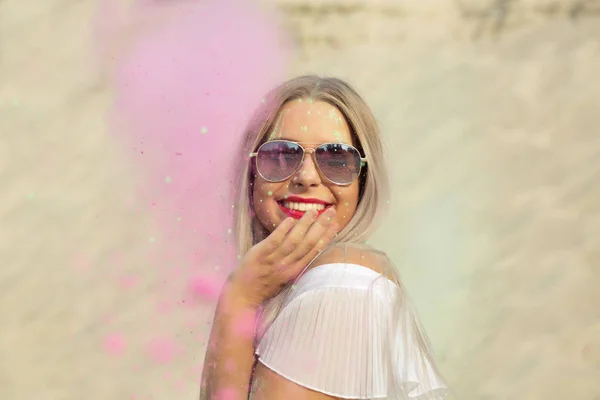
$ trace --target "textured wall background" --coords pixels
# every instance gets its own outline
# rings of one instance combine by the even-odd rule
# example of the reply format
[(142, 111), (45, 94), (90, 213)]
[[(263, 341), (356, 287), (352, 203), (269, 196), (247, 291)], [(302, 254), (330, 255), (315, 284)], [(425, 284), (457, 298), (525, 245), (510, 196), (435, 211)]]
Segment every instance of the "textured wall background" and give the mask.
[[(600, 113), (600, 2), (591, 0), (455, 0), (320, 1), (278, 0), (299, 49), (293, 73), (310, 72), (340, 75), (352, 81), (372, 104), (386, 136), (394, 181), (394, 207), (376, 240), (398, 262), (438, 352), (448, 378), (461, 399), (600, 399)], [(147, 216), (132, 211), (132, 175), (116, 155), (117, 147), (105, 133), (102, 112), (109, 98), (90, 61), (87, 32), (93, 1), (2, 0), (0, 12), (0, 398), (13, 400), (46, 399), (194, 399), (211, 308), (165, 315), (159, 325), (153, 300), (158, 287), (156, 272), (145, 256), (152, 249), (154, 229)], [(174, 335), (184, 351), (169, 365), (154, 364), (137, 351), (163, 335)], [(104, 356), (101, 346), (105, 333), (124, 328), (138, 340), (118, 360)]]

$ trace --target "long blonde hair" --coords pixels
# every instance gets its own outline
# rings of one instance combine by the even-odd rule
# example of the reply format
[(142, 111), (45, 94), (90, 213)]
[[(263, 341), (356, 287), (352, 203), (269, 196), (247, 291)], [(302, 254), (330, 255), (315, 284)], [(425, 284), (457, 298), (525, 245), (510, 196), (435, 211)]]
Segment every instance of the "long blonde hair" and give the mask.
[(267, 133), (271, 131), (283, 105), (289, 101), (306, 98), (316, 101), (327, 102), (340, 110), (349, 126), (355, 145), (367, 159), (367, 164), (359, 178), (360, 189), (358, 206), (355, 213), (347, 225), (336, 237), (335, 242), (364, 242), (375, 228), (381, 212), (388, 204), (389, 186), (387, 170), (385, 166), (384, 153), (378, 125), (370, 108), (353, 87), (339, 78), (306, 75), (290, 79), (272, 90), (263, 100), (247, 126), (243, 140), (240, 146), (236, 164), (233, 171), (235, 208), (235, 230), (238, 252), (242, 255), (254, 245), (264, 239), (268, 234), (255, 217), (252, 201), (252, 187), (254, 180), (249, 155), (268, 139)]

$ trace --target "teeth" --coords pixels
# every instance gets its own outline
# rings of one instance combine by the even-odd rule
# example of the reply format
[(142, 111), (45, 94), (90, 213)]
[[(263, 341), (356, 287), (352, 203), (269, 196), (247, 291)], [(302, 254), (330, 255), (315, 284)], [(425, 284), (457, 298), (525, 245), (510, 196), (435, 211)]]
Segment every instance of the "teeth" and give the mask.
[(323, 210), (327, 207), (324, 204), (307, 203), (289, 202), (285, 201), (281, 204), (285, 207), (292, 210), (303, 211), (311, 210), (311, 209), (319, 211), (319, 210)]

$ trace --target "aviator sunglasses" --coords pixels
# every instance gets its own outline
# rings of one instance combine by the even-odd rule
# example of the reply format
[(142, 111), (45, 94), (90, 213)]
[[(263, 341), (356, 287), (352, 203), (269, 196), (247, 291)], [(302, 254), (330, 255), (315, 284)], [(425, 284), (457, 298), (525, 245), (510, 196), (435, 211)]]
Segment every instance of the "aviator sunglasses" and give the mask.
[(367, 163), (367, 159), (362, 157), (357, 148), (343, 143), (325, 143), (313, 148), (305, 149), (298, 143), (285, 140), (274, 140), (262, 144), (256, 152), (250, 154), (250, 158), (255, 158), (257, 171), (264, 180), (271, 182), (281, 182), (293, 176), (300, 168), (307, 152), (312, 153), (314, 158), (315, 164), (321, 175), (331, 182), (338, 185), (349, 185), (359, 177), (363, 166)]

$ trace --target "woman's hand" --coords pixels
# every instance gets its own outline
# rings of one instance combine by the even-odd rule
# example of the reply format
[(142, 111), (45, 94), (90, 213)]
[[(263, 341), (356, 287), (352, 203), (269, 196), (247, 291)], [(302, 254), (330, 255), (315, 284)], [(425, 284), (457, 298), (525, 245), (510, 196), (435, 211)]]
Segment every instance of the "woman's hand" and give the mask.
[(330, 208), (319, 216), (315, 210), (308, 210), (300, 220), (287, 218), (265, 239), (251, 248), (243, 257), (237, 269), (233, 272), (227, 285), (228, 292), (232, 293), (249, 307), (258, 307), (281, 291), (283, 287), (299, 275), (310, 261), (314, 258), (326, 247), (336, 234), (338, 229), (337, 225), (333, 220), (336, 211)]

